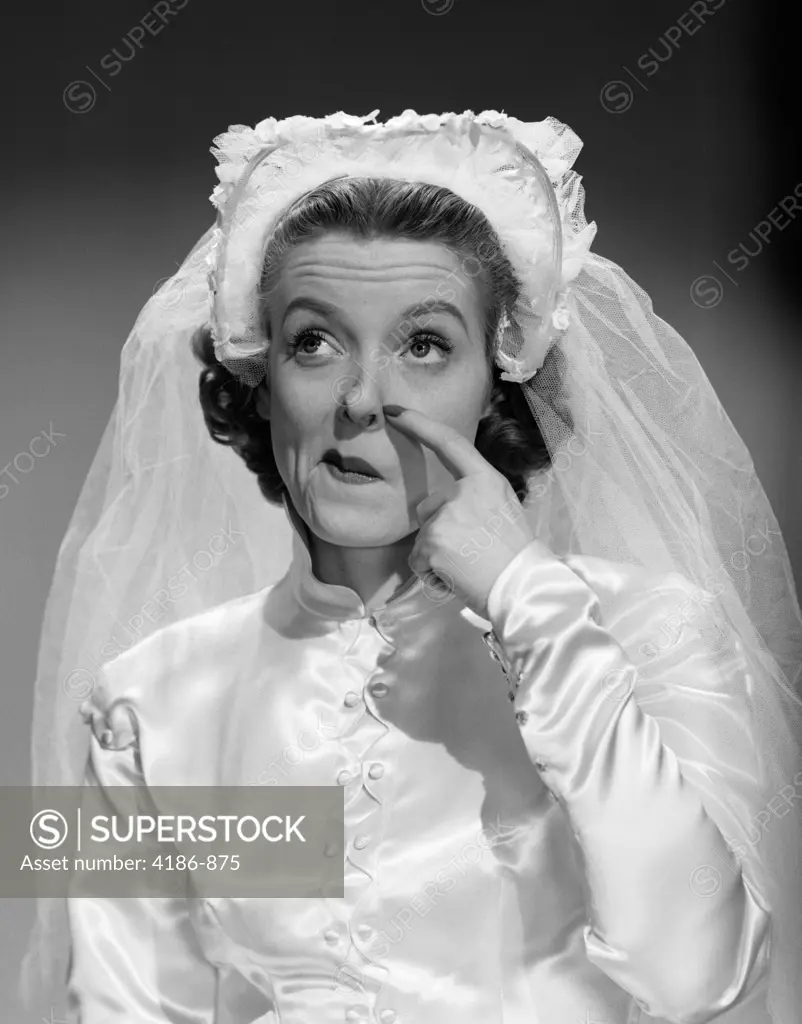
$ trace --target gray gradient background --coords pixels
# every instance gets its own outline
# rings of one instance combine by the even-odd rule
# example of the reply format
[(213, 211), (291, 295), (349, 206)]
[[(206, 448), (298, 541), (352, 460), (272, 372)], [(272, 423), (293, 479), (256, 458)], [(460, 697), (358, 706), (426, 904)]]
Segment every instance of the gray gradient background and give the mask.
[[(116, 396), (119, 352), (139, 310), (160, 280), (171, 274), (213, 218), (207, 197), (216, 183), (208, 146), (229, 125), (300, 113), (319, 116), (341, 109), (362, 115), (379, 106), (383, 118), (412, 107), (421, 112), (492, 108), (532, 121), (552, 114), (570, 125), (586, 143), (576, 165), (587, 188), (587, 216), (599, 225), (594, 249), (623, 265), (653, 297), (656, 310), (689, 340), (750, 450), (799, 573), (802, 563), (799, 299), (792, 273), (802, 216), (772, 236), (711, 309), (693, 304), (689, 286), (742, 241), (755, 248), (748, 234), (802, 179), (794, 112), (786, 117), (782, 98), (796, 89), (791, 33), (771, 4), (727, 0), (694, 35), (683, 33), (671, 56), (649, 77), (636, 64), (649, 47), (667, 57), (665, 34), (692, 5), (666, 2), (551, 5), (548, 13), (520, 0), (433, 0), (427, 13), (421, 0), (268, 3), (190, 1), (112, 77), (99, 63), (114, 47), (128, 56), (123, 38), (153, 5), (120, 1), (47, 7), (5, 15), (3, 204), (2, 315), (0, 378), (0, 468), (51, 425), (66, 437), (0, 500), (0, 672), (0, 785), (29, 782), (29, 737), (39, 629), (57, 552)], [(51, 1019), (49, 1002), (33, 1017), (19, 1009), (13, 989), (33, 912), (32, 900), (0, 899), (0, 1022), (24, 1024)], [(98, 93), (93, 107), (80, 115), (65, 108), (62, 91), (75, 78), (92, 81)], [(618, 114), (604, 111), (599, 91), (615, 78), (632, 82), (632, 106)]]

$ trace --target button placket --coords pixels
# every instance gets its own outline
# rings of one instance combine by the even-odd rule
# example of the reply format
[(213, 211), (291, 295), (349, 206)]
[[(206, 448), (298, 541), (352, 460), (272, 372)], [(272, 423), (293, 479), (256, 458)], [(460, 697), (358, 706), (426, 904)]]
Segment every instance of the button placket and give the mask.
[[(379, 660), (395, 650), (393, 644), (381, 631), (382, 621), (375, 616), (368, 620), (360, 620), (353, 642), (342, 658), (350, 679), (350, 686), (343, 696), (343, 718), (347, 724), (338, 737), (345, 764), (336, 776), (338, 784), (348, 786), (345, 805), (346, 836), (345, 863), (346, 934), (342, 946), (332, 945), (332, 951), (349, 963), (353, 960), (363, 984), (370, 987), (360, 992), (363, 998), (372, 993), (371, 1008), (384, 988), (388, 974), (387, 968), (376, 961), (372, 947), (375, 931), (365, 918), (370, 915), (372, 901), (370, 894), (376, 871), (382, 828), (383, 807), (379, 780), (385, 776), (386, 766), (376, 755), (375, 747), (391, 730), (377, 709), (391, 689), (380, 678)], [(372, 1010), (364, 1018), (365, 1008), (360, 1004), (351, 1004), (344, 1009), (352, 1014), (345, 1019), (377, 1021)]]
[(357, 709), (357, 718), (350, 717), (346, 718), (347, 725), (338, 738), (347, 755), (347, 764), (338, 771), (334, 779), (337, 785), (350, 790), (346, 796), (346, 808), (358, 798), (352, 783), (361, 781), (362, 771), (362, 762), (357, 749), (355, 752), (356, 736), (363, 731), (362, 719), (366, 716), (370, 718), (363, 695), (353, 690), (348, 690), (344, 696), (342, 704), (348, 710), (346, 714), (350, 716)]
[[(359, 775), (356, 776), (362, 783), (359, 787), (354, 789), (353, 795), (347, 806), (348, 824), (351, 835), (350, 841), (346, 841), (346, 859), (360, 871), (365, 885), (371, 884), (375, 877), (375, 866), (376, 850), (381, 829), (381, 821), (382, 807), (381, 802), (364, 784)], [(356, 912), (358, 899), (352, 909)]]
[(393, 647), (378, 628), (376, 617), (370, 620), (372, 631), (366, 631), (364, 620), (344, 660), (354, 678), (344, 703), (355, 705), (356, 683), (356, 673), (360, 674), (363, 682), (359, 699), (362, 714), (338, 737), (348, 767), (341, 769), (336, 781), (343, 785), (360, 782), (349, 789), (346, 805), (346, 897), (349, 904), (348, 930), (353, 948), (363, 959), (361, 969), (377, 975), (376, 980), (386, 975), (386, 969), (374, 962), (366, 945), (366, 936), (371, 935), (370, 926), (360, 919), (360, 909), (365, 906), (365, 898), (375, 877), (377, 849), (382, 830), (382, 802), (375, 784), (384, 774), (384, 765), (375, 756), (373, 747), (389, 733), (389, 727), (374, 710), (374, 699), (380, 700), (390, 689), (377, 678), (376, 667), (380, 656)]

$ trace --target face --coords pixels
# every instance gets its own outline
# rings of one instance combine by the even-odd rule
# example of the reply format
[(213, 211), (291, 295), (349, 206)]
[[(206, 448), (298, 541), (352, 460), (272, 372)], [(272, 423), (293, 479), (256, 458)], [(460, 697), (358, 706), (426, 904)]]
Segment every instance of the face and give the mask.
[[(270, 308), (269, 376), (258, 395), (257, 410), (270, 421), (274, 457), (295, 509), (316, 536), (334, 545), (367, 547), (392, 544), (418, 529), (414, 506), (434, 491), (453, 494), (455, 480), (430, 450), (403, 436), (382, 413), (383, 404), (396, 404), (415, 409), (454, 428), (473, 442), (480, 418), (488, 412), (491, 375), (485, 355), (483, 302), (478, 285), (459, 272), (460, 259), (442, 244), (402, 239), (361, 240), (344, 233), (331, 233), (299, 244), (286, 256)], [(345, 479), (329, 462), (360, 458), (375, 475), (366, 482)]]

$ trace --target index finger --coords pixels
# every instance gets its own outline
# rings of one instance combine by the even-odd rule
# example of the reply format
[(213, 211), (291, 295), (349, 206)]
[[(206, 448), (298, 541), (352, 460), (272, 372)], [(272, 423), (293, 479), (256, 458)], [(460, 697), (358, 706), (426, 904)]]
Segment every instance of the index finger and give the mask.
[(470, 440), (447, 424), (434, 420), (422, 412), (404, 407), (384, 407), (403, 409), (398, 416), (386, 413), (388, 422), (403, 432), (413, 437), (431, 449), (456, 479), (486, 471), (489, 465)]

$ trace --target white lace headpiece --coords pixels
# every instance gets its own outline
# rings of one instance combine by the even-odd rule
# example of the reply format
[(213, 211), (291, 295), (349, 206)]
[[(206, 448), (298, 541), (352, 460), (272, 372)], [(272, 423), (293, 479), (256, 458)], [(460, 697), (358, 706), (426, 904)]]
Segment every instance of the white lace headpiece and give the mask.
[[(497, 337), (496, 359), (503, 379), (522, 382), (534, 376), (554, 341), (566, 330), (570, 321), (568, 291), (589, 249), (597, 227), (584, 221), (581, 179), (570, 169), (583, 144), (569, 128), (552, 118), (528, 124), (498, 112), (424, 115), (408, 110), (384, 123), (374, 123), (378, 110), (361, 118), (340, 113), (319, 119), (297, 116), (279, 122), (269, 117), (252, 128), (236, 125), (214, 140), (220, 183), (210, 197), (219, 212), (209, 259), (212, 330), (218, 359), (248, 384), (261, 381), (268, 342), (262, 327), (257, 297), (264, 252), (271, 227), (291, 203), (325, 181), (342, 176), (383, 177), (442, 185), (480, 209), (492, 224), (523, 288), (516, 310), (504, 310)], [(481, 270), (481, 257), (463, 261), (463, 274), (474, 278)]]

